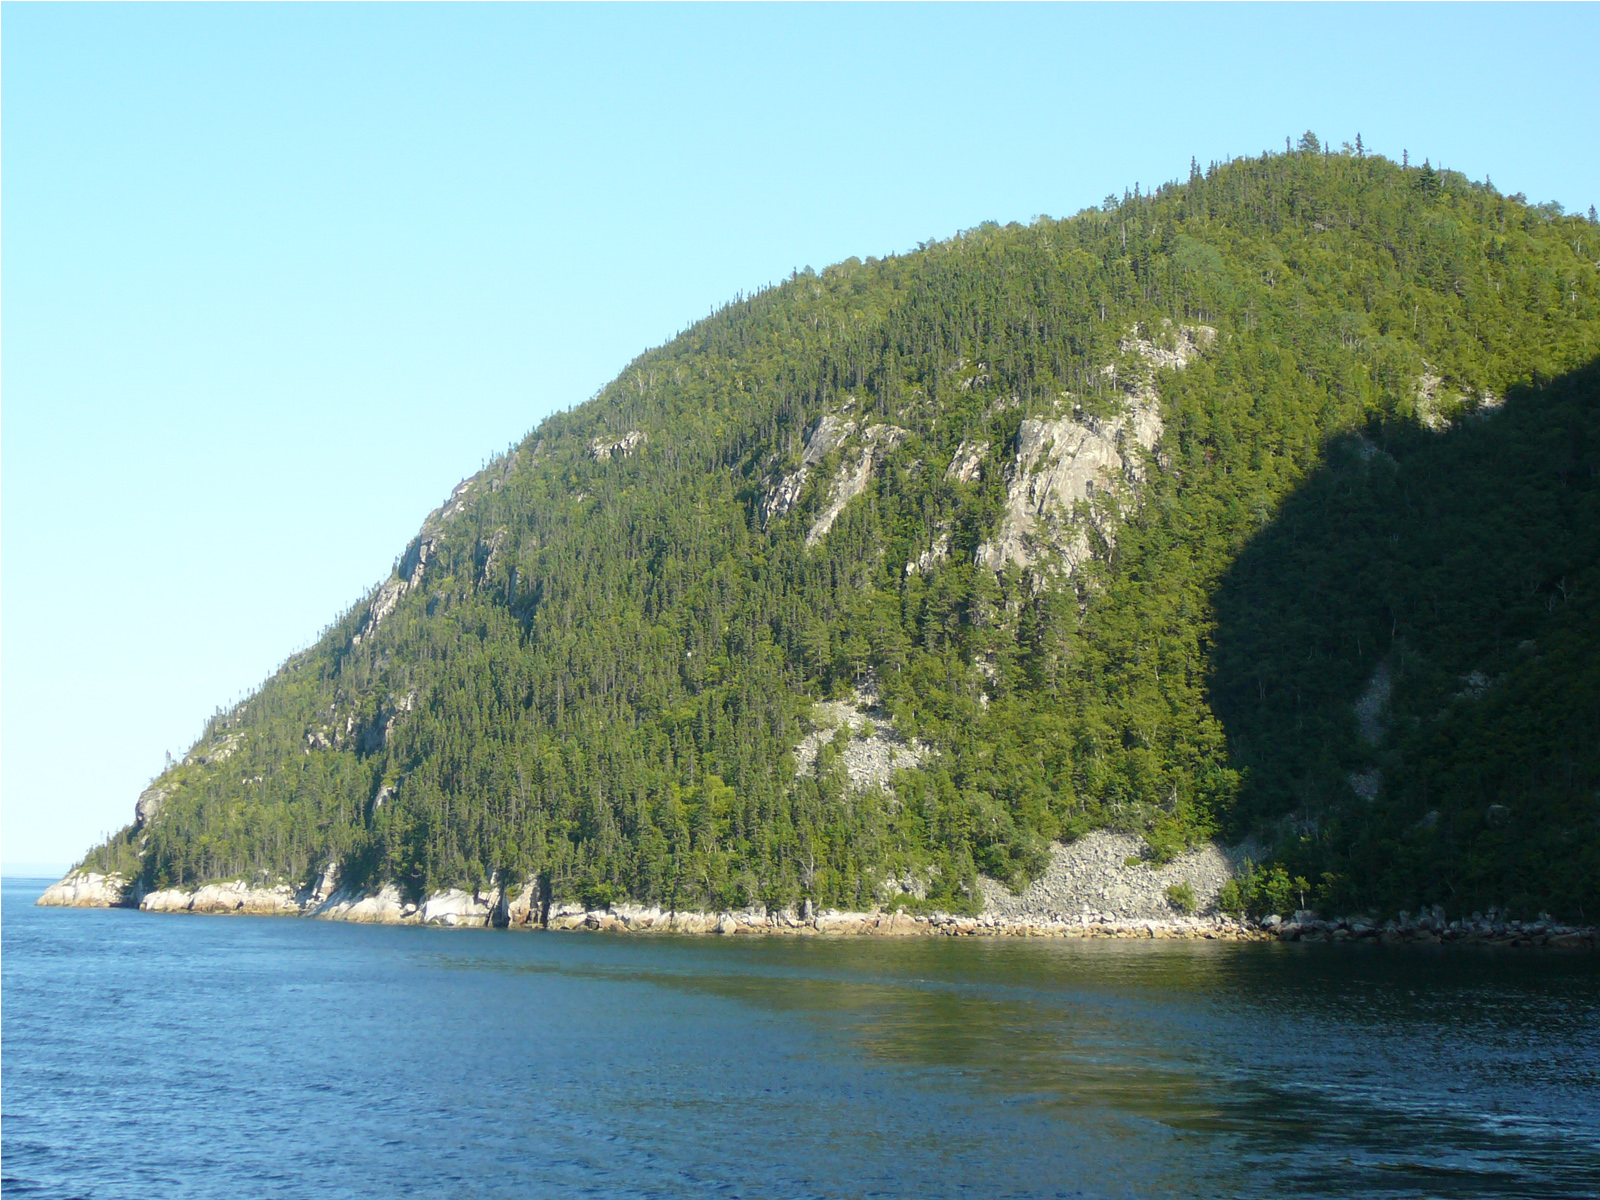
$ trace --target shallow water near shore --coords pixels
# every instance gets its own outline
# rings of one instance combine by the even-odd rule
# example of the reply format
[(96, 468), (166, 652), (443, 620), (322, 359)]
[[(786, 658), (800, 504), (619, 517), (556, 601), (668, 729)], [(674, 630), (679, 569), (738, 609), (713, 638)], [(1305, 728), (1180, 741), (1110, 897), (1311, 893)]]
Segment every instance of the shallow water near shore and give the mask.
[(160, 916), (129, 911), (31, 908), (47, 881), (5, 880), (3, 892), (3, 1188), (8, 1195), (126, 1197), (963, 1196), (1489, 1196), (1600, 1196), (1600, 955), (1461, 947), (963, 939), (676, 938), (359, 926), (287, 918)]

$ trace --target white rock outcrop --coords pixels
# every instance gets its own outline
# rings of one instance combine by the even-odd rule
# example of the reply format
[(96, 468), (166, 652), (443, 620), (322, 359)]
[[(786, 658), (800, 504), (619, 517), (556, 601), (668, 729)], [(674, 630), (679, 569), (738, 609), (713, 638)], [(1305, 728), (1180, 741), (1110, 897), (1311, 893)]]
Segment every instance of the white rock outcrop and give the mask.
[(146, 912), (268, 915), (300, 915), (304, 910), (304, 898), (288, 885), (253, 885), (244, 881), (235, 880), (204, 885), (195, 889), (162, 889), (148, 893), (140, 901), (139, 908)]
[(857, 428), (857, 423), (832, 414), (821, 416), (807, 434), (800, 464), (796, 470), (781, 477), (765, 496), (760, 505), (763, 526), (788, 514), (798, 502), (811, 470), (835, 449), (844, 444)]
[(827, 502), (808, 530), (804, 541), (807, 547), (814, 547), (824, 538), (849, 502), (866, 491), (874, 474), (881, 470), (891, 450), (902, 442), (907, 435), (907, 431), (896, 426), (881, 424), (868, 427), (861, 433), (861, 444), (853, 461), (848, 458), (840, 467), (832, 482)]
[(648, 442), (648, 434), (636, 429), (628, 432), (619, 438), (613, 439), (598, 437), (591, 440), (589, 447), (591, 456), (598, 461), (630, 457), (636, 453), (639, 447)]
[(1352, 705), (1357, 721), (1358, 735), (1367, 745), (1375, 747), (1382, 742), (1386, 734), (1390, 704), (1393, 688), (1393, 677), (1389, 661), (1385, 659), (1379, 662), (1361, 695)]
[(494, 912), (499, 902), (497, 890), (487, 895), (477, 891), (470, 892), (456, 888), (450, 888), (427, 897), (421, 906), (419, 914), (420, 923), (428, 925), (486, 927), (492, 923)]
[(905, 569), (907, 574), (922, 574), (932, 570), (934, 566), (948, 558), (952, 540), (952, 531), (947, 528), (941, 528), (928, 548), (920, 553), (916, 559), (907, 562)]
[[(1357, 735), (1361, 742), (1374, 749), (1378, 748), (1387, 735), (1390, 706), (1393, 688), (1393, 675), (1389, 659), (1384, 659), (1379, 662), (1362, 693), (1351, 706), (1357, 722)], [(1370, 802), (1376, 799), (1383, 782), (1383, 775), (1380, 767), (1372, 766), (1366, 771), (1348, 773), (1347, 780), (1353, 792), (1364, 801)]]
[(135, 823), (141, 827), (147, 826), (154, 818), (176, 789), (175, 784), (159, 779), (142, 792), (136, 801), (135, 812)]
[(243, 733), (231, 733), (217, 740), (203, 750), (197, 748), (186, 755), (182, 761), (184, 765), (207, 765), (225, 762), (237, 751), (243, 740)]
[(1141, 327), (1135, 329), (1118, 344), (1123, 353), (1136, 355), (1151, 370), (1181, 370), (1213, 344), (1216, 338), (1216, 329), (1203, 325), (1175, 325), (1165, 319), (1161, 322), (1157, 340), (1146, 337), (1146, 330)]
[[(1125, 379), (1123, 412), (1103, 419), (1076, 411), (1071, 416), (1030, 418), (1021, 422), (1013, 461), (1007, 466), (1007, 503), (994, 537), (977, 548), (976, 561), (996, 572), (1010, 566), (1047, 569), (1069, 574), (1090, 555), (1095, 517), (1079, 508), (1105, 492), (1120, 501), (1127, 499), (1144, 475), (1144, 454), (1155, 449), (1163, 431), (1159, 400), (1150, 374), (1157, 369), (1181, 369), (1214, 340), (1215, 331), (1206, 326), (1172, 326), (1168, 322), (1159, 341), (1146, 338), (1138, 328), (1121, 342), (1121, 349), (1141, 365)], [(1110, 541), (1115, 531), (1100, 526), (1100, 535)], [(1118, 371), (1114, 364), (1105, 370), (1115, 380)]]
[(438, 549), (440, 539), (436, 533), (425, 532), (414, 543), (402, 560), (396, 574), (380, 586), (369, 606), (368, 614), (357, 633), (352, 638), (351, 646), (357, 646), (372, 635), (376, 630), (397, 608), (402, 598), (421, 584), (428, 564)]
[(171, 913), (192, 911), (192, 904), (196, 893), (179, 889), (160, 889), (146, 894), (141, 900), (139, 906), (142, 911)]
[[(139, 906), (143, 911), (163, 913), (282, 915), (371, 924), (424, 924), (483, 928), (498, 923), (496, 916), (507, 911), (506, 897), (495, 884), (469, 891), (452, 887), (426, 897), (420, 905), (405, 901), (397, 885), (387, 883), (374, 893), (336, 889), (337, 873), (329, 870), (313, 888), (295, 889), (287, 884), (255, 885), (239, 880), (206, 884), (194, 889), (170, 888), (145, 894)], [(522, 894), (521, 922), (527, 924), (530, 916), (531, 888)]]
[(799, 466), (775, 480), (758, 506), (763, 527), (793, 511), (814, 468), (837, 449), (847, 451), (831, 483), (826, 503), (806, 532), (805, 545), (812, 548), (824, 538), (850, 501), (867, 490), (874, 475), (883, 467), (890, 451), (908, 436), (907, 430), (888, 424), (860, 426), (856, 420), (829, 413), (819, 418), (807, 434)]
[(336, 894), (318, 906), (309, 914), (322, 919), (371, 924), (398, 924), (410, 922), (417, 911), (417, 906), (403, 901), (398, 887), (390, 883), (372, 895), (356, 895)]
[(814, 776), (820, 750), (843, 733), (847, 739), (841, 748), (840, 760), (853, 791), (889, 789), (895, 771), (917, 767), (932, 754), (932, 748), (918, 740), (908, 741), (900, 735), (873, 692), (857, 689), (850, 700), (824, 702), (813, 705), (813, 720), (819, 727), (801, 740), (795, 748), (796, 771), (799, 776)]
[(984, 462), (988, 457), (990, 449), (989, 443), (985, 441), (974, 441), (964, 439), (958, 446), (945, 472), (945, 479), (952, 482), (969, 483), (977, 478)]
[(1152, 450), (1163, 429), (1157, 407), (1131, 400), (1124, 415), (1104, 421), (1089, 416), (1023, 420), (1019, 431), (1015, 459), (1009, 470), (1006, 508), (994, 538), (978, 547), (977, 562), (997, 571), (1009, 565), (1026, 568), (1049, 555), (1058, 555), (1067, 574), (1090, 555), (1090, 542), (1086, 525), (1073, 506), (1092, 500), (1097, 486), (1119, 494), (1142, 477), (1142, 461), (1137, 449)]
[(130, 886), (127, 877), (114, 873), (106, 874), (75, 870), (45, 890), (35, 903), (40, 906), (71, 907), (118, 907), (126, 904)]

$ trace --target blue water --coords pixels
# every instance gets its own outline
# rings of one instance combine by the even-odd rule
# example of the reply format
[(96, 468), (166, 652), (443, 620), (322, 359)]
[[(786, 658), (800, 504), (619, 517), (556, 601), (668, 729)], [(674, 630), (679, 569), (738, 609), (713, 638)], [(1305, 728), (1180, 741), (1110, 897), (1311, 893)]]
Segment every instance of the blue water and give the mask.
[(366, 927), (290, 919), (171, 916), (30, 907), (45, 881), (3, 882), (3, 1189), (7, 1196), (96, 1197), (821, 1197), (1600, 1196), (1600, 957), (1458, 948), (953, 940), (692, 939)]

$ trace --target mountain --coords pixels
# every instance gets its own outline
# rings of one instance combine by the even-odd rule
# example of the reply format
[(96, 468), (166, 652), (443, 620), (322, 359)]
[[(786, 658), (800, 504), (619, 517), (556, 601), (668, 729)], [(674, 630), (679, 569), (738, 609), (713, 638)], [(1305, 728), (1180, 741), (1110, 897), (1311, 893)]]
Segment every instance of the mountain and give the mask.
[(1046, 870), (1052, 847), (1102, 828), (1136, 836), (1155, 865), (1213, 837), (1258, 848), (1223, 896), (1236, 909), (1489, 908), (1591, 919), (1600, 907), (1600, 226), (1448, 172), (1320, 146), (1309, 134), (1295, 152), (1233, 161), (1060, 220), (977, 228), (905, 255), (808, 271), (730, 305), (634, 362), (592, 401), (554, 416), (455, 490), (400, 556), (394, 573), (230, 712), (139, 798), (135, 822), (86, 856), (81, 871), (120, 873), (136, 894), (230, 880), (424, 896), (494, 884), (595, 907), (627, 899), (679, 909), (897, 904), (974, 912), (982, 876), (1019, 886)]

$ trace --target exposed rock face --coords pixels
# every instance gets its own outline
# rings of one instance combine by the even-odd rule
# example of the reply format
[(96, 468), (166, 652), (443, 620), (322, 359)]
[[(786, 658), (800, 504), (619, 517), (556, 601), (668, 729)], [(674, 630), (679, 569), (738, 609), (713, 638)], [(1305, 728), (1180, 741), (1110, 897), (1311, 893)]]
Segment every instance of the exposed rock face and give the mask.
[(1384, 738), (1393, 684), (1392, 673), (1389, 664), (1387, 660), (1379, 663), (1362, 694), (1353, 705), (1360, 738), (1370, 746), (1377, 746)]
[(368, 896), (354, 896), (339, 894), (331, 897), (310, 914), (319, 918), (357, 923), (385, 924), (412, 923), (418, 909), (417, 905), (404, 902), (397, 887), (391, 884), (383, 887), (375, 894)]
[[(156, 817), (168, 799), (177, 792), (180, 783), (168, 774), (172, 769), (169, 761), (169, 768), (139, 795), (135, 807), (135, 826), (145, 829)], [(243, 734), (238, 732), (224, 734), (203, 749), (197, 747), (184, 757), (181, 766), (203, 766), (221, 764), (234, 756), (243, 743)]]
[(598, 437), (590, 441), (590, 455), (597, 461), (601, 460), (631, 457), (648, 439), (647, 434), (639, 430), (631, 430), (620, 438), (612, 440)]
[(800, 465), (796, 470), (782, 477), (769, 492), (760, 505), (763, 526), (788, 514), (798, 502), (811, 470), (836, 448), (844, 444), (857, 428), (857, 423), (829, 413), (820, 418), (807, 435)]
[(897, 912), (842, 912), (828, 909), (811, 915), (794, 909), (768, 910), (760, 906), (721, 912), (663, 910), (658, 907), (619, 903), (603, 910), (591, 910), (577, 904), (551, 905), (548, 928), (553, 931), (603, 931), (612, 932), (740, 935), (759, 934), (859, 934), (885, 936), (904, 936), (942, 932), (946, 923), (959, 924), (968, 932), (978, 924), (972, 918), (954, 918), (945, 914), (919, 915)]
[(130, 890), (130, 882), (122, 875), (75, 871), (49, 887), (35, 903), (40, 906), (77, 907), (120, 907), (127, 903)]
[(1078, 921), (1085, 917), (1114, 920), (1173, 919), (1181, 914), (1166, 896), (1167, 887), (1187, 883), (1192, 888), (1199, 913), (1214, 913), (1220, 888), (1238, 872), (1246, 855), (1246, 847), (1227, 849), (1211, 843), (1194, 849), (1161, 867), (1141, 860), (1128, 866), (1130, 858), (1139, 858), (1144, 843), (1128, 835), (1096, 831), (1068, 845), (1054, 844), (1050, 867), (1019, 896), (996, 881), (980, 878), (986, 916), (1022, 923)]
[(947, 529), (941, 529), (930, 546), (915, 559), (907, 563), (905, 569), (907, 574), (919, 574), (928, 572), (938, 563), (948, 558), (953, 534)]
[(286, 885), (271, 887), (254, 887), (241, 880), (205, 885), (195, 890), (163, 889), (146, 894), (138, 904), (142, 911), (155, 912), (240, 913), (254, 915), (301, 915), (302, 903), (295, 890)]
[[(963, 439), (952, 456), (944, 474), (946, 482), (969, 484), (980, 476), (984, 463), (989, 459), (991, 447), (988, 442)], [(930, 545), (914, 559), (907, 562), (905, 570), (908, 575), (926, 573), (949, 556), (953, 532), (948, 523), (940, 523)]]
[(849, 502), (867, 489), (873, 476), (883, 465), (890, 451), (908, 436), (906, 430), (891, 425), (873, 425), (861, 433), (861, 446), (854, 462), (848, 461), (841, 465), (832, 483), (827, 503), (806, 534), (805, 545), (812, 548), (823, 539)]
[(298, 890), (286, 884), (255, 885), (239, 880), (204, 885), (195, 889), (164, 889), (146, 894), (138, 906), (146, 912), (300, 916), (357, 923), (483, 927), (512, 923), (507, 917), (514, 913), (524, 925), (539, 915), (531, 886), (514, 899), (494, 882), (472, 891), (449, 889), (427, 896), (420, 905), (405, 901), (396, 885), (388, 884), (371, 894), (337, 889), (337, 871), (330, 865), (313, 888)]
[(403, 597), (421, 584), (428, 563), (438, 548), (439, 540), (437, 534), (425, 532), (408, 550), (402, 560), (397, 574), (381, 585), (370, 605), (367, 616), (360, 629), (352, 638), (352, 646), (358, 645), (373, 634), (382, 622), (395, 611)]
[(819, 751), (844, 730), (849, 739), (841, 750), (840, 760), (847, 774), (852, 791), (888, 790), (896, 770), (914, 768), (931, 755), (932, 749), (920, 741), (907, 742), (895, 729), (888, 715), (879, 705), (877, 695), (858, 689), (851, 700), (826, 702), (814, 705), (813, 714), (820, 728), (803, 738), (795, 750), (797, 775), (814, 776)]
[[(361, 729), (358, 743), (361, 753), (366, 754), (374, 752), (386, 745), (396, 726), (405, 715), (415, 709), (418, 701), (418, 692), (410, 691), (406, 695), (397, 697), (392, 694), (381, 703), (373, 720)], [(355, 733), (358, 727), (357, 714), (351, 713), (346, 716), (345, 731), (347, 736)], [(395, 793), (391, 787), (390, 796)]]
[(945, 480), (969, 484), (978, 476), (983, 463), (989, 455), (990, 447), (988, 443), (963, 440), (957, 448), (945, 473)]
[(520, 891), (513, 893), (508, 889), (503, 893), (499, 916), (503, 916), (505, 925), (512, 927), (543, 927), (547, 916), (547, 908), (537, 886), (531, 882), (524, 885)]
[(139, 796), (136, 802), (135, 823), (141, 827), (147, 826), (160, 810), (164, 803), (173, 793), (175, 789), (174, 785), (158, 779)]
[(791, 512), (798, 503), (813, 469), (834, 451), (848, 446), (859, 430), (859, 443), (853, 454), (847, 454), (832, 481), (826, 504), (807, 531), (805, 544), (811, 548), (822, 540), (849, 502), (867, 489), (874, 474), (882, 468), (890, 451), (905, 439), (908, 431), (892, 425), (878, 424), (861, 429), (857, 422), (831, 413), (820, 418), (808, 433), (800, 464), (797, 469), (778, 478), (758, 505), (764, 527)]
[[(1069, 574), (1090, 555), (1089, 521), (1074, 509), (1104, 491), (1123, 499), (1143, 477), (1143, 451), (1153, 451), (1163, 431), (1159, 402), (1149, 375), (1154, 369), (1181, 369), (1215, 337), (1215, 331), (1203, 326), (1165, 327), (1172, 344), (1144, 339), (1137, 330), (1120, 344), (1144, 366), (1128, 380), (1123, 413), (1103, 420), (1080, 412), (1061, 418), (1030, 418), (1021, 423), (1013, 462), (1007, 468), (1007, 504), (995, 537), (978, 548), (976, 562), (998, 571), (1010, 565), (1026, 569), (1037, 565)], [(1109, 540), (1113, 531), (1101, 529), (1101, 535)], [(1114, 364), (1106, 370), (1115, 379)]]
[(1466, 417), (1471, 420), (1481, 420), (1486, 419), (1505, 406), (1506, 400), (1504, 396), (1488, 390), (1480, 390), (1465, 399)]
[(1468, 387), (1465, 391), (1448, 392), (1445, 387), (1445, 380), (1424, 362), (1424, 372), (1418, 379), (1416, 387), (1416, 415), (1420, 423), (1430, 430), (1441, 431), (1449, 427), (1455, 419), (1483, 420), (1505, 404), (1504, 397), (1486, 389)]
[(463, 480), (454, 487), (447, 501), (424, 520), (424, 528), (447, 521), (464, 509), (468, 498), (474, 490), (478, 477), (474, 476)]
[(488, 579), (492, 574), (498, 559), (509, 538), (509, 530), (502, 526), (488, 538), (480, 539), (478, 553), (483, 563), (478, 573), (480, 581)]
[(1348, 775), (1348, 781), (1353, 791), (1362, 799), (1370, 802), (1376, 799), (1381, 787), (1382, 779), (1381, 769), (1373, 768), (1364, 772), (1353, 772)]
[(492, 888), (487, 891), (468, 891), (452, 888), (428, 897), (421, 906), (419, 917), (421, 923), (447, 926), (486, 927), (492, 923), (493, 914), (500, 902), (499, 890)]
[(796, 909), (770, 910), (757, 907), (723, 912), (678, 911), (624, 904), (591, 911), (578, 904), (552, 905), (548, 927), (552, 931), (583, 931), (681, 934), (902, 937), (909, 936), (1022, 936), (1148, 938), (1190, 937), (1259, 940), (1269, 935), (1225, 918), (1171, 918), (1152, 920), (1089, 920), (1077, 916), (1070, 920), (1010, 921), (987, 913), (977, 917), (935, 911), (926, 913), (889, 910), (852, 911)]
[(192, 752), (183, 759), (184, 765), (206, 765), (224, 762), (236, 752), (242, 742), (242, 734), (234, 733), (225, 736), (202, 751)]
[(358, 645), (373, 633), (377, 628), (396, 608), (400, 600), (410, 589), (411, 585), (409, 581), (401, 578), (391, 578), (380, 587), (370, 606), (367, 617), (361, 628), (352, 638), (352, 646)]
[(332, 897), (339, 884), (340, 870), (338, 863), (330, 861), (326, 864), (318, 881), (311, 893), (309, 898), (312, 903), (320, 903)]
[(1159, 333), (1160, 340), (1152, 340), (1144, 336), (1145, 330), (1137, 328), (1120, 342), (1119, 347), (1125, 354), (1134, 354), (1153, 370), (1182, 369), (1216, 340), (1216, 329), (1203, 325), (1174, 325), (1163, 319)]
[(1418, 380), (1416, 409), (1422, 424), (1428, 428), (1438, 430), (1447, 426), (1448, 421), (1440, 411), (1440, 400), (1439, 391), (1443, 382), (1443, 378), (1426, 370)]
[[(542, 440), (530, 451), (507, 455), (457, 485), (446, 502), (427, 516), (420, 531), (403, 556), (395, 575), (379, 587), (369, 606), (367, 615), (351, 644), (358, 645), (373, 634), (380, 624), (395, 611), (403, 597), (421, 585), (428, 564), (438, 550), (443, 526), (466, 508), (474, 496), (484, 491), (494, 492), (502, 488), (520, 463), (537, 461), (543, 454), (544, 446)], [(645, 434), (634, 431), (615, 445), (637, 436), (636, 445), (644, 440)]]
[(1007, 506), (995, 537), (978, 548), (977, 562), (997, 571), (1011, 564), (1025, 569), (1048, 555), (1059, 555), (1063, 570), (1068, 573), (1090, 555), (1090, 543), (1084, 523), (1073, 510), (1076, 504), (1091, 500), (1097, 486), (1119, 493), (1142, 476), (1137, 448), (1152, 449), (1163, 428), (1155, 406), (1130, 403), (1125, 415), (1105, 421), (1089, 417), (1025, 420), (1021, 423), (1014, 462), (1008, 471)]
[[(320, 915), (325, 908), (342, 900), (336, 893), (339, 873), (337, 864), (330, 862), (324, 868), (316, 884), (309, 888), (295, 888), (286, 883), (254, 884), (241, 880), (208, 883), (195, 889), (172, 888), (156, 890), (144, 895), (139, 903), (140, 910), (152, 912), (185, 912), (215, 914), (240, 913), (254, 915)], [(352, 903), (357, 897), (344, 897)]]

